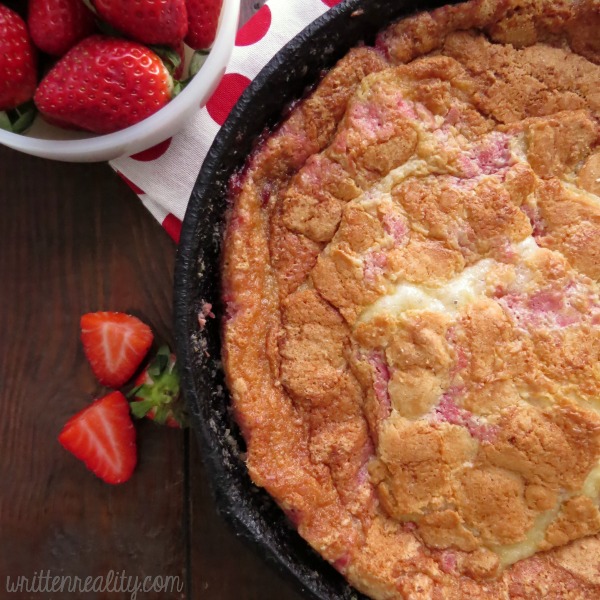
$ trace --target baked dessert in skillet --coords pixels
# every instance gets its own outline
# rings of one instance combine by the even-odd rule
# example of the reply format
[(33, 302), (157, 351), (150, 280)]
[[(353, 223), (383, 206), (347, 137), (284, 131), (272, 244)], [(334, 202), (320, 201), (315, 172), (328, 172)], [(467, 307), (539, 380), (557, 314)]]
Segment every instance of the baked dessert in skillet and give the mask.
[(260, 144), (230, 188), (233, 200), (224, 249), (223, 281), (227, 315), (223, 330), (224, 364), (237, 418), (247, 445), (247, 465), (253, 481), (273, 496), (304, 538), (360, 591), (376, 599), (534, 598), (593, 599), (600, 597), (600, 150), (600, 5), (597, 1), (477, 0), (405, 18), (380, 34), (374, 47), (358, 47), (345, 56)]

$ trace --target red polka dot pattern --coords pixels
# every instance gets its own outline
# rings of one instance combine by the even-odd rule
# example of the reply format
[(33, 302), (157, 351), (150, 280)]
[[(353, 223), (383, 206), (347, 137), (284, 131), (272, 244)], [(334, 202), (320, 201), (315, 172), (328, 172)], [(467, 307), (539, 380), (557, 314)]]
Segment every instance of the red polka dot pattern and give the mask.
[(169, 138), (148, 149), (138, 153), (131, 156), (131, 158), (137, 161), (146, 162), (158, 159), (160, 157), (165, 154), (165, 153), (169, 148), (173, 138)]
[(265, 5), (238, 31), (235, 42), (236, 46), (247, 46), (258, 42), (266, 35), (271, 25), (272, 19), (272, 15), (268, 5)]
[(180, 239), (182, 224), (181, 220), (180, 220), (172, 214), (170, 212), (165, 218), (162, 225), (172, 239), (178, 244)]
[(118, 171), (116, 171), (119, 176), (137, 195), (141, 195), (145, 194), (144, 190), (143, 190), (133, 182), (125, 176), (122, 172)]
[(225, 75), (219, 84), (215, 92), (207, 103), (206, 107), (211, 118), (218, 124), (222, 126), (239, 98), (250, 82), (250, 79), (243, 75), (236, 73), (230, 73)]

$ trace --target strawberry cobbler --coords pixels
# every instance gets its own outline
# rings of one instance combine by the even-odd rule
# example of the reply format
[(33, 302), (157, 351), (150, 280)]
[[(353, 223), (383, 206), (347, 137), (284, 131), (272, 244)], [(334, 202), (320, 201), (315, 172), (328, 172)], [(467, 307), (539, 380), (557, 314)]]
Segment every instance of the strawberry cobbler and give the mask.
[(225, 243), (224, 286), (227, 314), (224, 326), (224, 363), (238, 423), (247, 443), (247, 465), (253, 481), (267, 490), (287, 514), (302, 536), (358, 589), (375, 599), (595, 599), (600, 597), (600, 68), (600, 6), (597, 1), (477, 0), (409, 17), (383, 30), (374, 46), (353, 49), (261, 144), (232, 184), (233, 204)]

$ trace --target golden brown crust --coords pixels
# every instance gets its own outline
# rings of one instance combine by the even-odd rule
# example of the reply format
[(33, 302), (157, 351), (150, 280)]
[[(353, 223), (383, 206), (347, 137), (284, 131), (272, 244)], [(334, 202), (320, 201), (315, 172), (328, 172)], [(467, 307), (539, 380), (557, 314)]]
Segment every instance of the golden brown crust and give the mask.
[(252, 156), (236, 199), (225, 246), (224, 286), (229, 315), (224, 327), (224, 363), (238, 421), (248, 444), (248, 468), (254, 481), (268, 490), (294, 522), (300, 533), (359, 589), (375, 598), (444, 599), (525, 598), (590, 599), (599, 597), (600, 387), (600, 188), (600, 72), (597, 43), (598, 3), (542, 0), (475, 0), (402, 20), (379, 35), (378, 50), (363, 48), (351, 51)]

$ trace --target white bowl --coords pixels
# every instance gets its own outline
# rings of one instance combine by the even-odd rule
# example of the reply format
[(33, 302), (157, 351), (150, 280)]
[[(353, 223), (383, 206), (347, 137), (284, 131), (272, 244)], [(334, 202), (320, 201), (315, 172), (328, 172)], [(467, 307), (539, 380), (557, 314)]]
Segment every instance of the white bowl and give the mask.
[(111, 160), (123, 156), (128, 156), (154, 146), (177, 133), (185, 124), (206, 102), (214, 91), (224, 73), (234, 45), (238, 22), (240, 6), (240, 0), (224, 0), (217, 35), (211, 51), (199, 72), (181, 93), (160, 110), (139, 123), (118, 132), (102, 135), (66, 130), (50, 125), (38, 116), (30, 129), (24, 134), (16, 134), (0, 129), (0, 143), (25, 153), (44, 158), (72, 162), (91, 162)]

